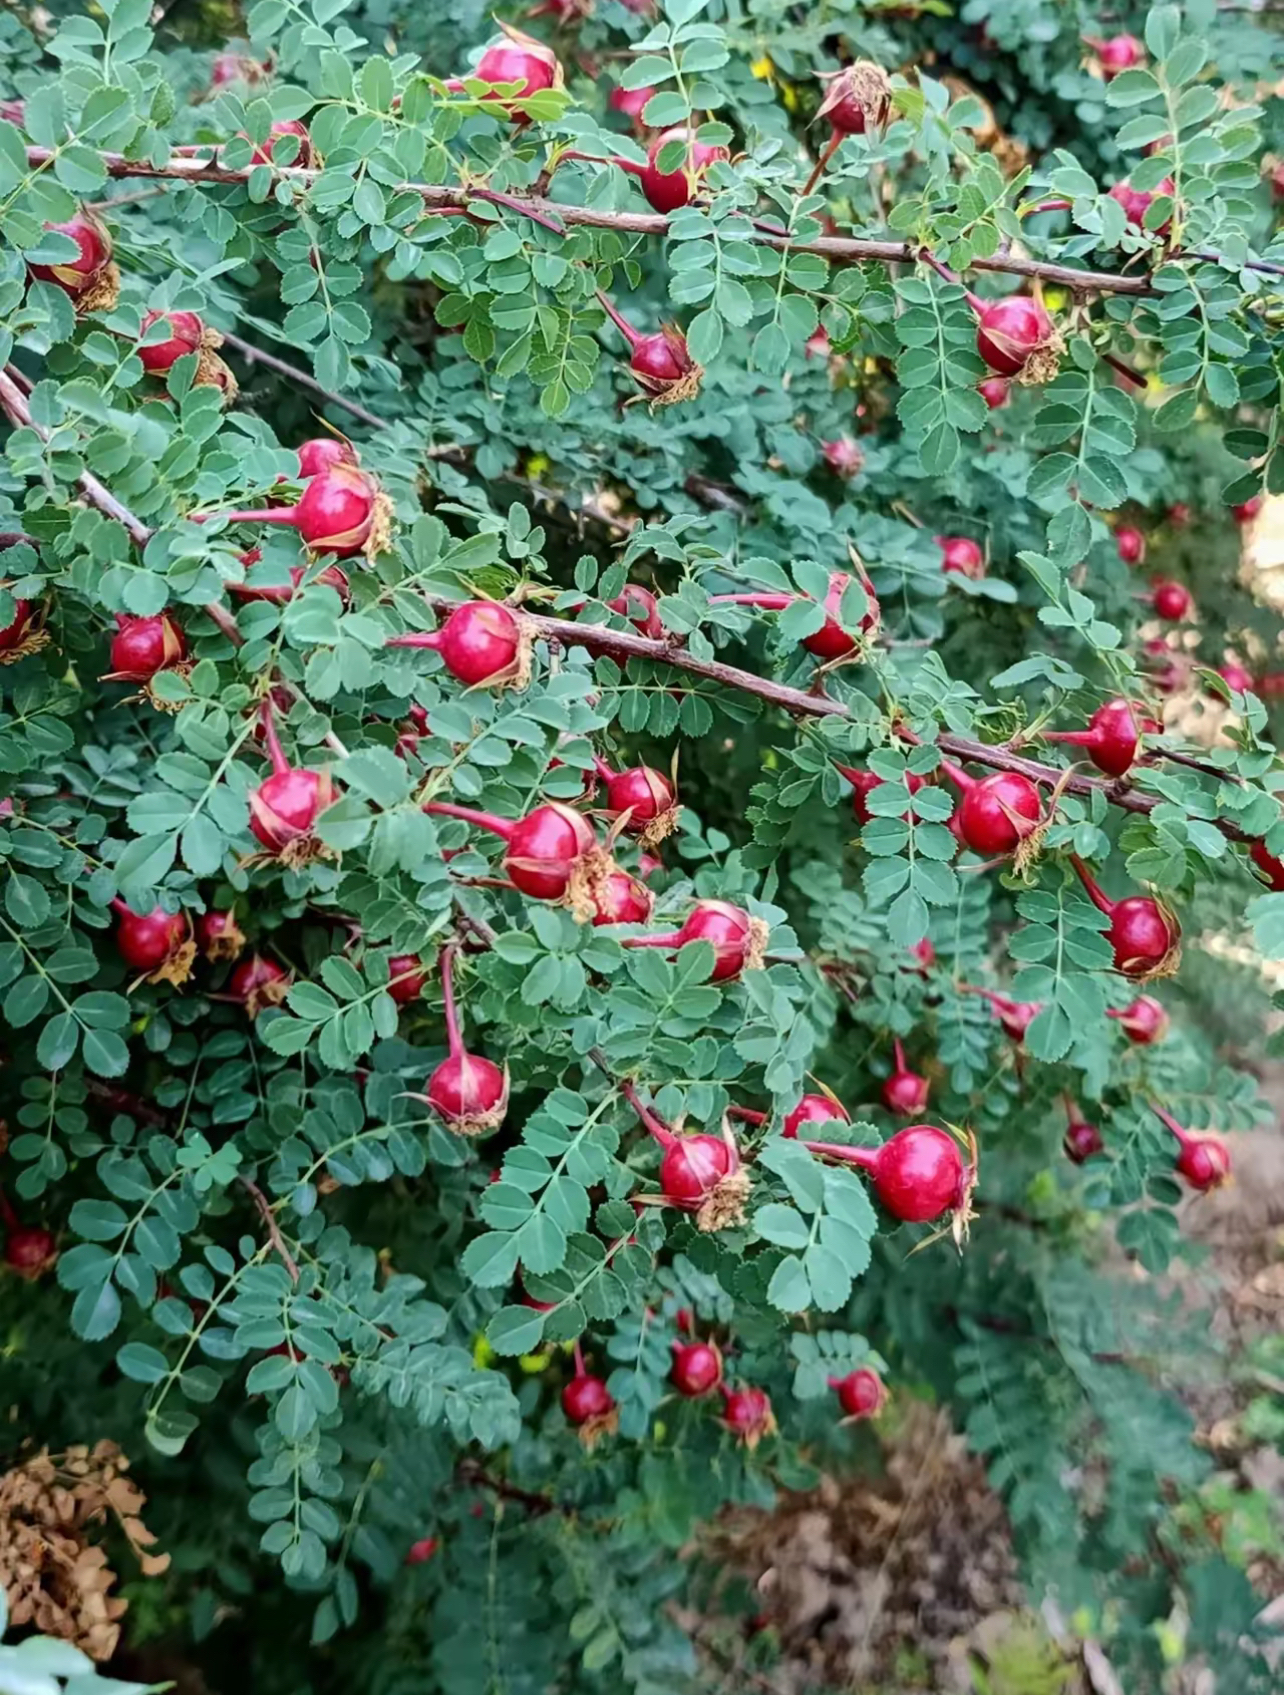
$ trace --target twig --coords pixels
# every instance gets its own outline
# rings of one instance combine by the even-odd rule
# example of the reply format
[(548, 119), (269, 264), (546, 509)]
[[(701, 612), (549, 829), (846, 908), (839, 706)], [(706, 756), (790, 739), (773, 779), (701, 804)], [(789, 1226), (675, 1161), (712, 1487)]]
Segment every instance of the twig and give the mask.
[(474, 1459), (464, 1458), (456, 1465), (456, 1475), (461, 1483), (487, 1489), (502, 1499), (517, 1502), (533, 1513), (541, 1515), (556, 1512), (566, 1517), (575, 1517), (574, 1509), (557, 1502), (550, 1497), (523, 1489), (487, 1472)]
[[(555, 202), (536, 196), (502, 196), (496, 191), (454, 184), (404, 183), (389, 192), (417, 194), (428, 207), (466, 207), (470, 199), (505, 205), (541, 223), (612, 229), (626, 233), (663, 236), (669, 231), (670, 219), (662, 214), (613, 210)], [(1005, 254), (973, 260), (974, 269), (1041, 279), (1079, 291), (1145, 296), (1153, 291), (1148, 275), (1117, 275)], [(876, 262), (892, 266), (920, 259), (922, 245), (890, 240), (823, 236), (807, 241), (756, 229), (754, 239), (779, 250), (814, 253), (838, 263)], [(223, 165), (217, 156), (204, 158), (174, 157), (163, 167), (111, 152), (99, 155), (109, 176), (120, 178), (159, 178), (211, 184), (242, 184), (249, 178), (251, 167), (232, 169)], [(319, 179), (320, 171), (295, 167), (276, 167), (277, 178), (306, 192)], [(35, 170), (53, 163), (57, 154), (48, 148), (27, 147), (27, 164)]]
[(305, 370), (259, 348), (230, 332), (222, 332), (224, 344), (234, 348), (245, 358), (314, 391), (329, 403), (346, 410), (373, 428), (384, 429), (389, 427), (387, 422), (359, 403), (327, 389)]
[[(154, 532), (117, 499), (94, 475), (85, 470), (78, 478), (78, 486), (88, 503), (122, 525), (140, 550), (146, 547)], [(0, 374), (0, 407), (16, 426), (30, 428), (46, 445), (50, 439), (50, 431), (34, 421), (26, 397), (10, 369), (6, 367)], [(212, 602), (201, 608), (235, 646), (240, 646), (243, 640), (230, 613), (218, 603)]]
[(242, 1174), (237, 1179), (239, 1184), (249, 1195), (266, 1229), (269, 1242), (283, 1263), (293, 1283), (297, 1285), (300, 1273), (297, 1264), (288, 1250), (271, 1206), (257, 1184)]
[[(657, 640), (629, 632), (522, 611), (522, 615), (537, 635), (571, 645), (579, 645), (626, 663), (631, 659), (644, 659), (689, 672), (721, 686), (751, 694), (797, 717), (852, 717), (849, 706), (824, 694), (815, 694), (767, 679), (717, 660), (700, 659), (669, 640)], [(1126, 811), (1147, 815), (1163, 802), (1163, 797), (1135, 790), (1121, 780), (1097, 779), (1031, 760), (1007, 748), (944, 732), (934, 742), (943, 754), (993, 769), (1020, 773), (1037, 784), (1087, 797), (1101, 792), (1110, 803)], [(1228, 820), (1218, 819), (1213, 822), (1230, 840), (1244, 842), (1255, 839)], [(456, 603), (443, 597), (427, 596), (425, 601), (438, 612), (449, 612)]]

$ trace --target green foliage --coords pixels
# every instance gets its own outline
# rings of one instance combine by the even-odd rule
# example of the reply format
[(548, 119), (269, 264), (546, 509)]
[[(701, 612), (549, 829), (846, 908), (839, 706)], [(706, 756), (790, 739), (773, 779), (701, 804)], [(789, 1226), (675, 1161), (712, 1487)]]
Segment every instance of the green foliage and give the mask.
[[(1281, 857), (1275, 611), (1249, 593), (1229, 505), (1281, 493), (1279, 236), (1262, 160), (1284, 150), (1281, 102), (1260, 96), (1278, 37), (1209, 0), (1134, 16), (1146, 61), (1106, 82), (1086, 46), (1099, 22), (1038, 0), (875, 8), (754, 7), (752, 32), (724, 0), (669, 0), (645, 16), (614, 0), (533, 22), (567, 73), (548, 88), (478, 79), (482, 7), (262, 0), (240, 22), (242, 72), (211, 87), (213, 26), (130, 0), (1, 21), (0, 205), (0, 544), (0, 1001), (7, 1241), (27, 1222), (56, 1233), (57, 1274), (1, 1289), (11, 1446), (111, 1435), (148, 1477), (175, 1567), (129, 1592), (138, 1634), (177, 1634), (263, 1692), (623, 1689), (646, 1695), (711, 1688), (699, 1650), (674, 1620), (700, 1524), (853, 1462), (828, 1380), (868, 1365), (899, 1395), (942, 1399), (1005, 1499), (1034, 1602), (1049, 1587), (1140, 1690), (1159, 1687), (1159, 1621), (1177, 1613), (1230, 1690), (1268, 1687), (1248, 1550), (1185, 1537), (1171, 1507), (1212, 1487), (1181, 1391), (1191, 1359), (1214, 1372), (1205, 1325), (1166, 1306), (1152, 1281), (1191, 1249), (1162, 1106), (1199, 1134), (1264, 1120), (1252, 1075), (1268, 998), (1247, 949), (1284, 958), (1284, 900), (1256, 872)], [(965, 1254), (875, 1206), (866, 1176), (779, 1133), (804, 1091), (833, 1090), (828, 1139), (873, 1147), (899, 1128), (881, 1101), (896, 1038), (932, 1089), (925, 1117), (976, 1135), (979, 1209)], [(1162, 1041), (1134, 1044), (1117, 1018), (1143, 986), (1116, 971), (1108, 921), (1069, 868), (1071, 851), (1096, 866), (1111, 898), (1152, 892), (1181, 920), (1187, 958), (1157, 993), (1174, 1024)], [(389, 507), (390, 531), (308, 553), (288, 522), (316, 414), (353, 440)], [(956, 766), (1034, 774), (1044, 815), (1018, 857), (983, 865), (952, 833)], [(975, 310), (1036, 278), (1055, 333), (996, 412), (985, 404)], [(653, 89), (642, 120), (727, 150), (662, 225), (638, 196), (645, 153), (608, 94)], [(1081, 747), (1043, 740), (1119, 696), (1159, 713), (1163, 666), (1190, 688), (1124, 779), (1100, 775)], [(778, 1427), (753, 1446), (668, 1381), (681, 1335), (717, 1341), (730, 1386), (767, 1392)], [(494, 687), (452, 674), (430, 633), (474, 600), (504, 602), (522, 638)], [(820, 75), (859, 59), (890, 67), (887, 122), (824, 148)], [(547, 901), (513, 886), (561, 861), (512, 849), (507, 826), (550, 804), (595, 839)], [(1164, 645), (1115, 542), (1122, 523), (1145, 530), (1154, 571), (1190, 586), (1198, 614)], [(648, 408), (618, 356), (674, 318), (701, 373)], [(263, 836), (260, 784), (287, 766), (331, 801), (286, 852)], [(666, 1189), (668, 1132), (736, 1139), (738, 1163), (694, 1199)], [(609, 818), (598, 762), (674, 774), (679, 816)], [(121, 272), (76, 300), (78, 241), (54, 228), (93, 203)], [(123, 680), (112, 638), (166, 613), (182, 662)], [(613, 1398), (612, 1429), (575, 1431), (559, 1404), (579, 1351)], [(197, 941), (140, 970), (117, 949), (122, 904)], [(497, 1066), (504, 1099), (443, 1108), (440, 1068), (467, 1055)], [(36, 1641), (0, 1653), (54, 1693), (86, 1682), (69, 1653)], [(1058, 1686), (1040, 1641), (986, 1673), (993, 1687)], [(1067, 1102), (1100, 1125), (1107, 1151), (1078, 1171), (1061, 1154)], [(196, 313), (215, 336), (156, 372), (169, 331), (146, 314)], [(1039, 1006), (1019, 1045), (976, 989)], [(978, 542), (982, 574), (943, 572), (937, 534)], [(230, 911), (246, 949), (214, 947), (199, 919)], [(733, 930), (676, 946), (698, 902)], [(647, 919), (609, 923), (615, 873)], [(267, 960), (279, 979), (248, 1000), (244, 973)], [(1279, 1409), (1259, 1396), (1250, 1417), (1274, 1440)], [(1247, 692), (1217, 673), (1232, 657), (1257, 675)], [(1153, 198), (1129, 218), (1116, 182)], [(240, 398), (217, 379), (217, 331)]]

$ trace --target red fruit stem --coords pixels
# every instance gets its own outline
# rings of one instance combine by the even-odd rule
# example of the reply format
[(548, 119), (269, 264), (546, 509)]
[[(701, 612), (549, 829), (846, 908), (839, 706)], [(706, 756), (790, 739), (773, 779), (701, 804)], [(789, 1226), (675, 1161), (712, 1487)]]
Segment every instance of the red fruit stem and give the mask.
[(1097, 731), (1089, 729), (1082, 729), (1075, 731), (1051, 732), (1043, 732), (1043, 740), (1050, 742), (1058, 742), (1081, 746), (1093, 746), (1099, 738)]
[(270, 696), (264, 699), (262, 710), (262, 718), (266, 743), (274, 774), (281, 775), (288, 772), (291, 768), (282, 748), (276, 728)]
[(947, 777), (965, 794), (977, 784), (978, 780), (948, 760), (941, 760), (941, 768)]
[(620, 946), (633, 947), (677, 948), (683, 945), (685, 940), (679, 931), (662, 934), (620, 938)]
[(755, 1127), (760, 1127), (766, 1124), (768, 1117), (766, 1113), (740, 1106), (733, 1105), (728, 1107), (727, 1116)]
[(1071, 853), (1071, 860), (1082, 882), (1086, 892), (1093, 903), (1104, 915), (1111, 916), (1115, 909), (1115, 903), (1107, 897), (1093, 875), (1078, 855)]
[(594, 754), (594, 768), (598, 776), (607, 782), (617, 774), (600, 755)]
[(110, 905), (113, 911), (119, 916), (124, 917), (132, 915), (131, 910), (123, 899), (119, 897), (116, 897), (111, 900)]
[(834, 154), (844, 138), (844, 132), (834, 128), (827, 146), (818, 159), (802, 192), (804, 198), (811, 194)]
[(828, 1156), (857, 1166), (863, 1169), (872, 1171), (877, 1166), (878, 1148), (820, 1142), (804, 1141), (803, 1146), (811, 1153)]
[(1191, 1139), (1190, 1134), (1171, 1114), (1154, 1102), (1150, 1102), (1151, 1106), (1156, 1115), (1175, 1136), (1180, 1144), (1185, 1147)]
[(573, 1355), (575, 1377), (581, 1377), (587, 1375), (585, 1362), (580, 1341), (577, 1339), (574, 1344)]
[(446, 802), (426, 802), (422, 809), (426, 813), (456, 818), (497, 835), (506, 840), (510, 839), (517, 821), (505, 819), (488, 812), (484, 812)]
[(709, 605), (728, 605), (732, 604), (752, 606), (770, 610), (783, 610), (792, 604), (797, 597), (788, 594), (763, 592), (765, 593), (734, 593), (711, 596)]
[(412, 632), (388, 638), (385, 643), (386, 647), (421, 649), (438, 649), (441, 645), (440, 630), (429, 632)]
[(595, 295), (605, 311), (625, 339), (631, 349), (636, 347), (642, 339), (641, 334), (630, 325), (603, 291), (598, 289)]
[(443, 1001), (443, 1015), (447, 1036), (449, 1054), (452, 1059), (458, 1060), (466, 1053), (460, 1031), (453, 982), (453, 964), (458, 944), (448, 943), (440, 951), (438, 962), (441, 978)]
[(895, 1071), (902, 1072), (906, 1071), (906, 1066), (902, 1043), (899, 1038), (893, 1038), (893, 1045)]
[(648, 167), (618, 155), (598, 156), (585, 154), (577, 150), (569, 150), (558, 155), (558, 165), (567, 161), (576, 161), (606, 164), (613, 164), (626, 172), (641, 177)]
[(21, 1227), (19, 1219), (7, 1197), (4, 1190), (0, 1187), (0, 1220), (8, 1231)]
[(620, 1092), (633, 1109), (642, 1124), (660, 1144), (666, 1150), (674, 1145), (678, 1139), (668, 1127), (643, 1103), (632, 1082), (626, 1078), (619, 1082)]
[(296, 510), (293, 506), (257, 509), (241, 509), (228, 512), (194, 512), (186, 514), (188, 521), (203, 522), (213, 519), (219, 519), (229, 523), (281, 524), (294, 527), (297, 523)]

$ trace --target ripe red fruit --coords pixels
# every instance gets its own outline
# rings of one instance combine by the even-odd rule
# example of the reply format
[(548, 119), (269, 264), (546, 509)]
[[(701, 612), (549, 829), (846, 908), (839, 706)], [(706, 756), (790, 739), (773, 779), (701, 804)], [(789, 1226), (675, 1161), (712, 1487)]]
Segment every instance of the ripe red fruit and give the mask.
[(136, 351), (144, 369), (153, 374), (167, 373), (180, 357), (200, 353), (204, 344), (205, 326), (202, 320), (196, 313), (188, 311), (173, 311), (169, 312), (149, 311), (143, 318), (141, 328), (144, 332), (158, 321), (167, 321), (171, 334), (166, 340), (159, 342), (140, 343)]
[(425, 1563), (434, 1557), (438, 1550), (439, 1545), (438, 1538), (431, 1536), (416, 1541), (412, 1544), (405, 1557), (403, 1563), (408, 1566), (415, 1566)]
[[(306, 575), (309, 577), (309, 586), (320, 585), (333, 588), (345, 602), (349, 599), (350, 585), (347, 575), (337, 566), (330, 565), (317, 572), (301, 564), (289, 568), (290, 583), (260, 584), (253, 580), (253, 571), (242, 583), (226, 582), (227, 591), (235, 598), (245, 602), (263, 601), (283, 605), (291, 599)], [(252, 566), (261, 560), (261, 550), (255, 549), (241, 556), (241, 563)]]
[(36, 1226), (13, 1225), (5, 1234), (3, 1256), (5, 1265), (25, 1280), (34, 1280), (52, 1267), (58, 1257), (56, 1239), (50, 1231)]
[(665, 633), (658, 611), (656, 597), (651, 591), (639, 584), (627, 584), (621, 594), (606, 603), (609, 608), (633, 624), (638, 633), (652, 639), (662, 639)]
[(428, 969), (417, 954), (390, 955), (388, 962), (389, 980), (388, 993), (398, 1005), (410, 1004), (420, 998), (428, 979)]
[(969, 537), (936, 535), (935, 540), (942, 553), (942, 570), (947, 573), (957, 573), (974, 580), (985, 577), (985, 560), (982, 548)]
[(1081, 1164), (1104, 1151), (1105, 1144), (1100, 1131), (1096, 1125), (1079, 1118), (1068, 1096), (1065, 1102), (1067, 1114), (1067, 1127), (1063, 1139), (1063, 1150), (1067, 1158), (1076, 1164)]
[(1169, 1027), (1169, 1018), (1163, 1006), (1152, 997), (1143, 995), (1133, 1000), (1128, 1006), (1122, 1009), (1108, 1009), (1107, 1016), (1118, 1021), (1130, 1041), (1138, 1045), (1150, 1045), (1165, 1038)]
[[(868, 807), (868, 796), (885, 781), (872, 771), (837, 764), (836, 768), (853, 786), (852, 806), (855, 819), (862, 828), (870, 822), (873, 816)], [(925, 778), (906, 771), (904, 779), (905, 785), (911, 795), (918, 792), (924, 785)]]
[(43, 631), (35, 628), (35, 609), (30, 601), (15, 598), (14, 603), (15, 615), (11, 622), (0, 631), (0, 663), (12, 663), (26, 654), (37, 650), (45, 645), (47, 638)]
[[(1157, 197), (1174, 197), (1176, 192), (1175, 184), (1171, 178), (1164, 178), (1153, 191), (1145, 191), (1136, 189), (1126, 182), (1116, 183), (1108, 193), (1123, 208), (1127, 221), (1140, 229), (1148, 208)], [(1171, 218), (1155, 232), (1162, 234), (1171, 228)]]
[(456, 607), (437, 631), (411, 634), (391, 638), (387, 646), (431, 649), (440, 652), (447, 671), (458, 680), (470, 686), (495, 686), (522, 682), (527, 664), (527, 651), (518, 617), (505, 606), (493, 601), (471, 601)]
[[(184, 981), (189, 973), (195, 949), (190, 937), (190, 924), (185, 912), (169, 913), (159, 906), (145, 914), (135, 913), (119, 897), (110, 903), (118, 918), (114, 941), (118, 952), (129, 969), (176, 982)], [(170, 976), (171, 969), (182, 967), (182, 976)]]
[(581, 814), (561, 802), (548, 802), (516, 821), (442, 802), (428, 802), (423, 809), (431, 814), (457, 818), (502, 837), (507, 843), (504, 859), (506, 873), (518, 889), (535, 899), (556, 901), (567, 895), (572, 879), (588, 855), (596, 850), (596, 840), (591, 826)]
[(612, 89), (608, 99), (608, 108), (627, 117), (640, 129), (642, 122), (642, 115), (646, 105), (658, 90), (651, 85), (635, 89), (627, 89), (617, 86)]
[(371, 475), (348, 463), (337, 463), (323, 469), (309, 480), (294, 511), (294, 518), (301, 538), (312, 551), (331, 553), (344, 558), (361, 553), (371, 545), (380, 513), (380, 497), (378, 487)]
[(1264, 839), (1258, 838), (1251, 843), (1250, 856), (1254, 863), (1264, 875), (1271, 889), (1276, 892), (1284, 892), (1284, 862), (1266, 848)]
[(167, 613), (145, 617), (133, 617), (123, 614), (116, 614), (118, 630), (111, 643), (110, 656), (111, 670), (104, 679), (147, 683), (161, 670), (180, 664), (187, 658), (187, 645), (182, 631)]
[(1098, 56), (1106, 80), (1109, 81), (1122, 72), (1140, 65), (1145, 61), (1145, 50), (1142, 42), (1130, 34), (1119, 34), (1096, 44)]
[(301, 863), (316, 856), (318, 849), (313, 832), (320, 816), (337, 797), (329, 772), (290, 766), (281, 747), (270, 702), (264, 702), (263, 725), (273, 771), (249, 796), (249, 821), (252, 832), (267, 850), (289, 863)]
[(1057, 337), (1053, 321), (1041, 302), (1025, 295), (1014, 295), (995, 301), (983, 301), (974, 296), (969, 297), (978, 318), (977, 352), (992, 370), (1005, 378), (1023, 376), (1042, 381), (1055, 367), (1054, 351)]
[(210, 910), (198, 915), (194, 922), (194, 932), (199, 951), (208, 961), (235, 960), (244, 949), (246, 939), (237, 922), (233, 911)]
[(235, 967), (229, 979), (228, 990), (232, 997), (241, 1003), (248, 1016), (253, 1020), (263, 1008), (279, 1006), (285, 1000), (292, 983), (291, 974), (277, 962), (256, 953)]
[(606, 1418), (614, 1411), (615, 1403), (604, 1380), (586, 1372), (576, 1374), (562, 1387), (561, 1404), (568, 1421), (577, 1426), (583, 1426), (594, 1420)]
[(945, 773), (964, 792), (955, 816), (959, 837), (966, 847), (986, 857), (1012, 853), (1043, 821), (1038, 790), (1030, 779), (1016, 772), (996, 772), (982, 779), (976, 779), (947, 762), (942, 762)]
[(721, 1421), (725, 1428), (752, 1450), (764, 1436), (776, 1433), (776, 1423), (769, 1398), (765, 1392), (756, 1388), (730, 1390), (725, 1383), (720, 1383), (719, 1388), (724, 1403)]
[(633, 344), (630, 359), (630, 369), (642, 388), (656, 404), (667, 404), (691, 397), (698, 391), (702, 370), (690, 357), (685, 336), (673, 326), (665, 326), (659, 332), (639, 336)]
[(676, 811), (676, 796), (672, 781), (661, 772), (648, 766), (638, 766), (614, 773), (605, 762), (599, 759), (595, 763), (598, 774), (605, 781), (607, 796), (606, 810), (616, 816), (628, 813), (629, 817), (624, 827), (627, 833), (640, 835), (648, 832), (648, 827)]
[(1169, 621), (1179, 621), (1187, 616), (1192, 606), (1192, 596), (1185, 586), (1174, 581), (1158, 580), (1154, 586), (1151, 598), (1151, 604), (1156, 616)]
[(850, 1115), (842, 1104), (827, 1094), (805, 1094), (785, 1119), (782, 1134), (787, 1138), (796, 1138), (799, 1130), (803, 1125), (837, 1121), (850, 1123)]
[(1117, 553), (1121, 561), (1130, 566), (1141, 563), (1145, 556), (1145, 536), (1139, 529), (1130, 525), (1120, 525), (1115, 532)]
[(930, 1092), (930, 1079), (907, 1068), (901, 1041), (897, 1038), (893, 1042), (895, 1067), (883, 1084), (882, 1093), (883, 1103), (889, 1112), (910, 1116), (926, 1108)]
[(971, 1190), (975, 1181), (975, 1165), (965, 1164), (959, 1145), (946, 1131), (928, 1124), (916, 1124), (901, 1130), (878, 1148), (806, 1142), (808, 1150), (848, 1162), (870, 1173), (878, 1199), (890, 1214), (904, 1222), (930, 1222), (953, 1210), (961, 1227), (968, 1215)]
[[(487, 46), (474, 69), (467, 73), (467, 78), (499, 87), (516, 84), (515, 92), (505, 97), (491, 92), (481, 97), (487, 101), (495, 101), (511, 122), (524, 123), (527, 118), (516, 109), (514, 102), (551, 88), (561, 88), (563, 84), (562, 68), (553, 50), (543, 43), (501, 22), (499, 26), (506, 37)], [(460, 79), (452, 79), (446, 85), (454, 92), (462, 91), (464, 84)]]
[[(846, 657), (856, 649), (858, 642), (839, 622), (843, 594), (853, 579), (849, 573), (835, 573), (831, 577), (824, 605), (826, 621), (820, 630), (804, 638), (802, 644), (812, 654), (825, 661)], [(867, 597), (868, 606), (859, 623), (860, 633), (868, 635), (876, 629), (879, 619), (879, 606), (867, 577), (861, 572), (859, 582)]]
[(725, 1121), (721, 1137), (701, 1132), (678, 1136), (643, 1103), (631, 1081), (625, 1080), (619, 1088), (648, 1132), (662, 1149), (660, 1168), (661, 1196), (648, 1198), (650, 1204), (665, 1204), (695, 1214), (701, 1231), (717, 1231), (742, 1222), (750, 1182), (743, 1171), (736, 1144)]
[(1042, 1010), (1041, 1003), (1020, 1003), (989, 989), (967, 984), (960, 984), (961, 992), (974, 994), (986, 1000), (996, 1014), (1005, 1033), (1017, 1044), (1022, 1043), (1030, 1025)]
[(869, 1367), (855, 1369), (842, 1378), (828, 1377), (828, 1385), (837, 1392), (841, 1408), (848, 1418), (862, 1420), (877, 1417), (888, 1397), (886, 1387), (877, 1373)]
[(311, 479), (322, 471), (339, 464), (354, 466), (358, 464), (358, 455), (351, 442), (344, 438), (327, 436), (304, 441), (297, 449), (300, 480)]
[(1175, 502), (1168, 507), (1166, 514), (1167, 519), (1174, 528), (1183, 528), (1190, 522), (1191, 510), (1188, 504), (1184, 502)]
[(1237, 662), (1231, 661), (1217, 669), (1217, 673), (1234, 693), (1245, 693), (1255, 689), (1255, 680), (1251, 672)]
[(869, 61), (858, 61), (828, 76), (829, 86), (816, 116), (827, 118), (833, 130), (840, 135), (863, 134), (879, 131), (885, 124), (891, 112), (891, 90), (886, 74), (879, 66)]
[(996, 376), (984, 380), (978, 384), (978, 392), (984, 400), (988, 409), (993, 410), (1000, 409), (1007, 405), (1010, 397), (1009, 385), (1006, 379)]
[(47, 223), (42, 227), (70, 238), (78, 248), (77, 256), (52, 265), (30, 263), (28, 269), (34, 279), (55, 284), (76, 301), (78, 311), (109, 309), (115, 305), (119, 292), (119, 276), (113, 261), (113, 245), (107, 229), (95, 216), (82, 208), (69, 220), (63, 223)]
[(637, 879), (622, 871), (615, 871), (608, 874), (593, 894), (594, 913), (591, 922), (595, 928), (622, 923), (644, 923), (650, 918), (655, 898)]
[(1153, 897), (1133, 896), (1114, 901), (1106, 896), (1079, 856), (1071, 854), (1072, 862), (1093, 904), (1111, 920), (1106, 933), (1114, 953), (1115, 968), (1128, 977), (1143, 979), (1161, 972), (1167, 973), (1175, 967), (1179, 954), (1180, 929), (1175, 917)]
[(805, 355), (809, 358), (814, 358), (828, 359), (831, 352), (831, 345), (828, 333), (822, 323), (807, 339), (804, 344)]
[[(267, 139), (263, 144), (254, 146), (251, 156), (251, 165), (273, 165), (277, 141), (290, 136), (297, 140), (297, 149), (291, 158), (288, 149), (282, 149), (284, 164), (287, 159), (290, 168), (310, 168), (315, 162), (315, 153), (307, 127), (300, 120), (278, 120), (270, 124)], [(245, 132), (238, 132), (246, 139)]]
[[(713, 163), (728, 160), (731, 154), (725, 146), (702, 143), (694, 138), (694, 132), (684, 126), (660, 132), (649, 145), (647, 166), (639, 174), (644, 195), (655, 210), (667, 214), (686, 206), (698, 191), (703, 177)], [(658, 162), (661, 150), (676, 143), (687, 143), (685, 161), (672, 171), (662, 172)]]
[(1243, 525), (1251, 522), (1258, 516), (1264, 503), (1264, 496), (1260, 493), (1252, 496), (1247, 500), (1232, 507), (1231, 511), (1236, 523)]
[(626, 938), (622, 945), (630, 947), (650, 947), (680, 949), (688, 943), (703, 940), (713, 945), (715, 960), (711, 981), (733, 981), (743, 970), (761, 967), (767, 931), (765, 923), (731, 903), (717, 900), (704, 900), (697, 903), (678, 931), (656, 936)]
[(1179, 1152), (1174, 1168), (1190, 1187), (1200, 1192), (1209, 1192), (1228, 1181), (1231, 1173), (1231, 1158), (1229, 1150), (1219, 1138), (1210, 1135), (1200, 1136), (1191, 1133), (1178, 1123), (1173, 1116), (1153, 1102), (1152, 1109), (1179, 1141)]
[(468, 1052), (464, 1047), (454, 994), (453, 967), (456, 949), (452, 943), (442, 949), (439, 962), (443, 996), (443, 1012), (449, 1056), (435, 1068), (427, 1082), (426, 1099), (454, 1133), (475, 1137), (499, 1128), (505, 1116), (509, 1090), (508, 1073), (488, 1059)]
[(1085, 730), (1045, 733), (1045, 740), (1084, 747), (1094, 765), (1106, 774), (1117, 777), (1124, 775), (1131, 767), (1137, 755), (1141, 734), (1131, 702), (1121, 698), (1106, 702), (1093, 713)]
[(682, 1343), (676, 1341), (671, 1345), (674, 1356), (669, 1378), (681, 1395), (687, 1398), (698, 1398), (710, 1392), (721, 1383), (723, 1374), (723, 1361), (721, 1353), (715, 1344), (699, 1342)]

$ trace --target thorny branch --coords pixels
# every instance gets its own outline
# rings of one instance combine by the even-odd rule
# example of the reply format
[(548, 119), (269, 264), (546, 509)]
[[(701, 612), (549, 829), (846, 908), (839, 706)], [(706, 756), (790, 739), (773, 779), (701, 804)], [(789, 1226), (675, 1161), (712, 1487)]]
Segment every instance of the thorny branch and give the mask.
[(285, 1242), (270, 1204), (257, 1184), (243, 1175), (239, 1175), (237, 1181), (250, 1197), (265, 1227), (269, 1242), (284, 1265), (293, 1283), (297, 1284), (299, 1280), (299, 1269)]

